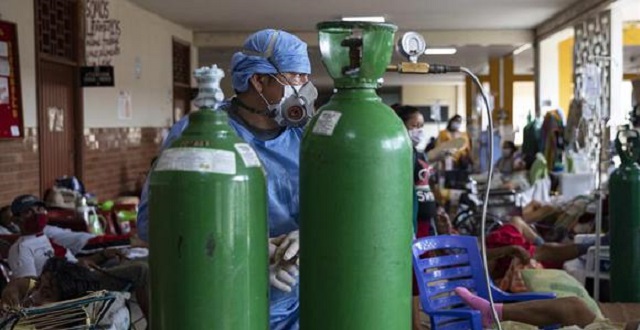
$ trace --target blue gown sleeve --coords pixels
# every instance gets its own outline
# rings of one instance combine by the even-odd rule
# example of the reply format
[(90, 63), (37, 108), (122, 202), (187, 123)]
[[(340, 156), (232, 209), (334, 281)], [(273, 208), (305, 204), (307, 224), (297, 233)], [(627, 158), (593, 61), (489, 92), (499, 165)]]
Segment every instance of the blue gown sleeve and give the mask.
[[(149, 177), (150, 171), (145, 180), (141, 195), (137, 216), (137, 232), (139, 237), (147, 243), (149, 239), (148, 232), (148, 223), (149, 219), (148, 206), (149, 182)], [(169, 147), (172, 143), (180, 137), (182, 133), (189, 123), (188, 116), (186, 116), (173, 125), (164, 141), (163, 142), (160, 149), (159, 154), (165, 149)]]

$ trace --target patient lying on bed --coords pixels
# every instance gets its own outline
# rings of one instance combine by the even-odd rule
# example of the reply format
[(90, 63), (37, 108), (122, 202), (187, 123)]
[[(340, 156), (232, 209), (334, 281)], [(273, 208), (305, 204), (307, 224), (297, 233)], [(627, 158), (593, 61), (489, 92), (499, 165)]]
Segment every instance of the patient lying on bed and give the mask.
[[(61, 258), (50, 258), (44, 265), (41, 275), (37, 280), (25, 278), (14, 279), (3, 293), (3, 305), (7, 308), (11, 305), (11, 309), (37, 307), (68, 301), (84, 297), (90, 294), (101, 290), (101, 281), (97, 274), (86, 268)], [(101, 320), (99, 325), (104, 325), (107, 330), (116, 321), (121, 321), (129, 325), (130, 315), (125, 306), (124, 300), (128, 299), (128, 294), (115, 294), (116, 300), (108, 309)], [(82, 325), (87, 320), (78, 320), (71, 317), (67, 317), (63, 328), (70, 328), (77, 325)], [(15, 281), (30, 281), (22, 285), (17, 285)], [(61, 320), (57, 320), (52, 316), (51, 322), (62, 322)], [(23, 329), (32, 329), (28, 326)]]
[(69, 262), (61, 258), (50, 258), (45, 264), (40, 276), (37, 280), (25, 277), (12, 280), (3, 292), (2, 297), (3, 306), (8, 307), (32, 307), (81, 297), (91, 292), (100, 290), (100, 280), (95, 273), (90, 270), (75, 263)]

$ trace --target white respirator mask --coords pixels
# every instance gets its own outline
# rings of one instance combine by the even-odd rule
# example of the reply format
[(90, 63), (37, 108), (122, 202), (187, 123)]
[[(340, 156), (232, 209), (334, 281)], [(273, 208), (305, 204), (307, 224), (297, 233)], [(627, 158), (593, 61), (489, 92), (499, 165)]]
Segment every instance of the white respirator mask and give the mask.
[(272, 118), (277, 122), (279, 126), (286, 127), (300, 127), (305, 125), (315, 112), (314, 103), (318, 95), (317, 89), (311, 82), (307, 82), (303, 85), (294, 86), (283, 84), (284, 90), (284, 94), (278, 104), (269, 104), (261, 94), (263, 99), (267, 104), (268, 116)]

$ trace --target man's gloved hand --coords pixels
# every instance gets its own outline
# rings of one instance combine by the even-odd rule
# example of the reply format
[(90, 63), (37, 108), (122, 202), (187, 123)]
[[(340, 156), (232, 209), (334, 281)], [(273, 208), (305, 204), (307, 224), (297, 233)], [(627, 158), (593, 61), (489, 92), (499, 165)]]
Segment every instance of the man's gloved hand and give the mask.
[(286, 235), (279, 235), (281, 236), (273, 237), (268, 239), (269, 257), (269, 262), (270, 264), (275, 263), (275, 257), (278, 247), (286, 237)]
[(297, 278), (299, 274), (298, 265), (294, 262), (286, 262), (282, 261), (278, 263), (270, 263), (269, 268), (269, 281), (271, 285), (280, 290), (286, 292), (291, 292), (293, 287), (297, 284)]
[(296, 285), (299, 272), (299, 260), (297, 256), (299, 249), (299, 231), (295, 231), (277, 237), (269, 238), (269, 280), (271, 285), (284, 292), (292, 292), (292, 287)]
[(287, 234), (277, 246), (275, 254), (275, 261), (278, 262), (282, 260), (286, 262), (292, 261), (298, 255), (300, 244), (299, 234), (299, 230), (295, 230)]

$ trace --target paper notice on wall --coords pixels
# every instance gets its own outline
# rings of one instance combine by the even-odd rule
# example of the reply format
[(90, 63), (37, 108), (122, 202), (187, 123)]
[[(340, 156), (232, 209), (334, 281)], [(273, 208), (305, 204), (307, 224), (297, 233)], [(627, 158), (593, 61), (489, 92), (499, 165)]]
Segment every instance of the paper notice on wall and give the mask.
[(49, 107), (47, 110), (49, 132), (64, 132), (64, 110), (60, 108), (56, 107)]
[(0, 57), (7, 57), (9, 56), (8, 47), (8, 43), (3, 41), (0, 41)]
[(121, 120), (132, 120), (132, 100), (131, 93), (124, 91), (120, 91), (118, 97), (118, 118)]
[(0, 105), (5, 104), (10, 104), (9, 87), (8, 79), (4, 77), (0, 77)]
[(430, 116), (432, 120), (436, 122), (440, 122), (442, 120), (441, 117), (441, 108), (440, 103), (441, 102), (437, 101), (435, 103), (431, 105), (430, 112)]
[(7, 57), (0, 57), (0, 76), (3, 76), (7, 77), (11, 76), (11, 68), (10, 63)]

